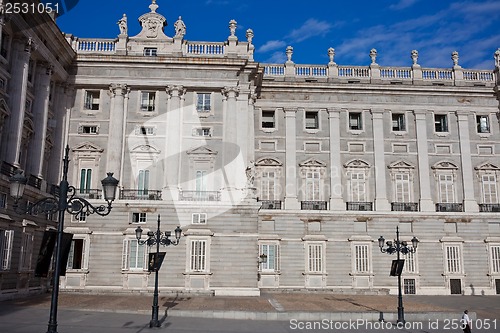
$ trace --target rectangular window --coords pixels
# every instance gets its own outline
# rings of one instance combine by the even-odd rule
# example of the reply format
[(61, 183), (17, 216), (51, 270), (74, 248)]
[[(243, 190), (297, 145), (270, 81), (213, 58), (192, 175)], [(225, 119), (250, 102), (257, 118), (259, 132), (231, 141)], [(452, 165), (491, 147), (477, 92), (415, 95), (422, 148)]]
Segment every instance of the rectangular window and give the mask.
[(446, 247), (445, 245), (446, 271), (448, 273), (461, 273), (460, 247), (457, 245), (447, 245)]
[(416, 292), (415, 279), (404, 279), (404, 294), (416, 294)]
[(154, 92), (141, 92), (141, 99), (140, 110), (149, 112), (155, 110), (155, 101), (156, 93)]
[(308, 244), (307, 248), (308, 258), (307, 271), (310, 273), (322, 273), (323, 271), (323, 244)]
[(138, 186), (138, 194), (139, 196), (144, 195), (148, 195), (149, 186), (150, 172), (149, 170), (139, 170), (138, 178), (137, 182)]
[(88, 110), (99, 110), (100, 92), (98, 91), (85, 91), (85, 95), (84, 108)]
[(200, 193), (206, 191), (206, 179), (207, 171), (203, 170), (200, 170), (196, 171), (196, 192)]
[(262, 200), (275, 200), (275, 188), (276, 184), (275, 179), (275, 172), (273, 171), (264, 171), (262, 172), (261, 181), (261, 191), (259, 199)]
[(200, 128), (195, 128), (193, 131), (193, 135), (195, 136), (206, 137), (210, 137), (212, 136), (212, 132), (210, 127), (204, 127)]
[(448, 132), (448, 124), (447, 115), (439, 114), (434, 115), (435, 132)]
[(367, 202), (366, 193), (366, 185), (365, 176), (364, 172), (351, 172), (349, 181), (350, 189), (349, 195), (352, 202)]
[(307, 171), (306, 174), (306, 191), (305, 200), (308, 201), (313, 201), (320, 200), (320, 172), (318, 171)]
[(127, 270), (143, 270), (146, 268), (146, 264), (147, 246), (145, 245), (140, 245), (136, 239), (127, 239), (123, 241), (122, 265), (122, 269)]
[(25, 105), (25, 113), (31, 114), (32, 112), (32, 101), (27, 99), (26, 98)]
[(144, 51), (143, 52), (144, 56), (157, 56), (157, 48), (144, 48)]
[(196, 106), (197, 112), (202, 112), (200, 113), (206, 112), (210, 112), (211, 110), (211, 94), (209, 93), (201, 93), (197, 94), (197, 104)]
[(143, 126), (139, 127), (139, 134), (142, 135), (154, 135), (155, 133), (155, 128), (151, 126)]
[(0, 193), (0, 208), (6, 208), (7, 201), (7, 197), (6, 193)]
[(454, 193), (454, 186), (453, 175), (451, 174), (439, 174), (438, 177), (439, 197), (440, 203), (453, 203), (455, 202)]
[(9, 270), (11, 266), (12, 250), (13, 246), (14, 230), (0, 230), (0, 270)]
[(32, 256), (33, 250), (33, 244), (34, 238), (33, 234), (23, 232), (22, 237), (21, 249), (20, 254), (20, 263), (19, 267), (21, 271), (26, 271), (31, 269)]
[(352, 130), (362, 130), (362, 114), (359, 112), (349, 112), (349, 129)]
[(395, 202), (407, 203), (411, 201), (410, 190), (410, 175), (406, 173), (398, 173), (400, 174), (395, 174)]
[(261, 262), (261, 271), (275, 272), (279, 271), (279, 248), (278, 244), (261, 244), (260, 247), (260, 255), (265, 254), (267, 259), (263, 262)]
[(355, 273), (369, 273), (369, 250), (368, 245), (356, 245), (354, 246), (355, 254)]
[(191, 240), (190, 245), (190, 271), (195, 272), (202, 272), (206, 271), (207, 249), (207, 244), (206, 240)]
[(91, 190), (92, 180), (92, 169), (81, 169), (80, 172), (80, 194), (87, 194)]
[(405, 121), (405, 114), (397, 114), (393, 113), (392, 116), (392, 131), (404, 131), (406, 130)]
[(192, 224), (206, 224), (207, 220), (207, 214), (205, 213), (193, 213), (192, 216)]
[(83, 267), (84, 261), (84, 240), (82, 239), (73, 239), (71, 245), (67, 263), (67, 269), (81, 269), (85, 267)]
[(275, 128), (275, 111), (262, 111), (262, 128)]
[(483, 199), (483, 203), (486, 204), (494, 204), (498, 203), (497, 186), (496, 176), (493, 174), (489, 174), (491, 175), (482, 175), (481, 180), (482, 178)]
[(491, 251), (491, 259), (492, 269), (492, 273), (500, 273), (500, 245), (495, 245), (497, 246), (492, 246), (490, 247)]
[(86, 216), (88, 215), (84, 214), (80, 214), (76, 215), (72, 215), (72, 221), (76, 222), (77, 223), (85, 223), (86, 221)]
[(403, 259), (405, 259), (404, 268), (404, 272), (409, 273), (417, 273), (416, 262), (416, 254), (410, 252), (404, 255), (403, 254)]
[(80, 126), (79, 130), (80, 130), (79, 134), (98, 134), (98, 126), (96, 125), (82, 125), (84, 126)]
[(490, 133), (490, 127), (489, 120), (489, 116), (485, 115), (478, 115), (476, 117), (477, 133)]
[(147, 213), (139, 213), (135, 212), (137, 213), (132, 213), (132, 223), (146, 223), (147, 219)]
[(305, 116), (305, 128), (308, 129), (319, 129), (319, 113), (316, 111), (306, 111)]

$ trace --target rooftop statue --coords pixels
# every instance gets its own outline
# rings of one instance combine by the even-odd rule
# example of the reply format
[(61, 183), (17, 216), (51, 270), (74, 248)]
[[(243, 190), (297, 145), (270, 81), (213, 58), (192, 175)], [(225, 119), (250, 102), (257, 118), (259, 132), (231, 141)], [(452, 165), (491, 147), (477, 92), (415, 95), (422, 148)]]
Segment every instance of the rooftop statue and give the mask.
[(127, 22), (127, 18), (126, 14), (123, 14), (123, 16), (117, 23), (119, 27), (120, 31), (120, 35), (127, 35), (128, 31)]
[(180, 15), (178, 19), (174, 24), (175, 33), (175, 37), (184, 37), (186, 33), (186, 26), (182, 19)]

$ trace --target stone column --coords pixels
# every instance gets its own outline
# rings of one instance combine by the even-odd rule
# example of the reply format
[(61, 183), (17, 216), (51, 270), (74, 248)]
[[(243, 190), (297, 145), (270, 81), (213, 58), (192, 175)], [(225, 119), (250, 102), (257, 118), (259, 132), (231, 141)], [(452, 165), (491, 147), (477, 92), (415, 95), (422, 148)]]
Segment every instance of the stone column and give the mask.
[(374, 162), (375, 190), (375, 196), (374, 205), (376, 211), (390, 211), (391, 207), (387, 198), (386, 177), (386, 173), (385, 152), (384, 148), (385, 144), (384, 137), (384, 109), (371, 109), (372, 117), (373, 134), (374, 144), (374, 156), (375, 164)]
[(297, 149), (296, 140), (296, 116), (297, 108), (284, 108), (285, 116), (285, 125), (286, 129), (285, 136), (285, 157), (286, 161), (285, 166), (285, 209), (300, 209), (300, 206), (297, 195), (297, 170), (296, 147)]
[(222, 186), (227, 192), (223, 193), (224, 200), (237, 200), (236, 193), (231, 192), (244, 186), (244, 179), (240, 179), (245, 170), (245, 161), (243, 161), (241, 149), (238, 139), (240, 133), (245, 128), (239, 121), (237, 105), (237, 98), (241, 90), (237, 87), (224, 87), (221, 91), (223, 95), (223, 146), (222, 159), (224, 175), (224, 183)]
[(168, 108), (166, 116), (166, 139), (164, 165), (164, 187), (167, 191), (167, 198), (171, 200), (178, 200), (179, 190), (179, 182), (181, 151), (182, 119), (182, 102), (186, 89), (181, 85), (174, 85), (166, 87), (166, 91), (169, 99), (168, 104)]
[(471, 157), (471, 153), (469, 131), (469, 124), (474, 124), (475, 122), (469, 116), (471, 112), (463, 111), (456, 111), (456, 113), (458, 120), (459, 138), (460, 154), (462, 177), (464, 212), (477, 212), (480, 210), (474, 195), (474, 177)]
[(111, 98), (111, 105), (109, 121), (108, 138), (107, 153), (106, 172), (113, 172), (115, 178), (120, 179), (122, 178), (120, 173), (121, 167), (122, 147), (122, 143), (124, 139), (123, 135), (124, 117), (124, 97), (128, 92), (128, 88), (126, 84), (111, 84), (109, 90)]
[(67, 120), (69, 117), (69, 113), (70, 107), (68, 107), (68, 102), (71, 98), (73, 91), (68, 85), (57, 83), (55, 86), (54, 100), (53, 105), (53, 112), (55, 116), (56, 126), (54, 133), (54, 144), (50, 158), (48, 172), (47, 183), (58, 184), (60, 179), (60, 167), (63, 157), (63, 153), (67, 140), (67, 133), (68, 129), (67, 124)]
[(418, 152), (418, 163), (420, 195), (420, 199), (419, 203), (420, 207), (420, 211), (427, 212), (435, 211), (434, 203), (431, 196), (429, 160), (427, 144), (428, 146), (427, 129), (426, 110), (414, 110), (416, 125), (417, 148)]
[(346, 206), (343, 197), (343, 191), (341, 179), (342, 171), (342, 167), (340, 149), (340, 114), (341, 110), (338, 108), (328, 108), (329, 124), (329, 135), (330, 157), (330, 210), (339, 210), (346, 211)]
[(6, 162), (19, 166), (19, 159), (23, 129), (27, 87), (29, 63), (32, 47), (32, 40), (13, 40), (13, 51), (11, 55), (12, 65), (11, 79), (9, 83), (10, 114), (6, 128), (6, 142), (4, 145)]
[(28, 166), (30, 173), (41, 178), (42, 176), (42, 169), (44, 160), (47, 131), (49, 105), (50, 81), (53, 70), (48, 64), (44, 64), (36, 69), (35, 96), (33, 107), (34, 127), (35, 125), (34, 139), (30, 147)]

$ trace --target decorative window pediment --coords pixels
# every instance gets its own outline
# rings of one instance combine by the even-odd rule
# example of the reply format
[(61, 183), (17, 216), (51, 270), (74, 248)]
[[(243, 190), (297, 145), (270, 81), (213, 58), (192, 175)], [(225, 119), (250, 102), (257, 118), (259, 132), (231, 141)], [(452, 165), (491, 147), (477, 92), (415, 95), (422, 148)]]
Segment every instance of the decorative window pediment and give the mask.
[(272, 158), (262, 158), (255, 163), (255, 166), (273, 166), (275, 167), (284, 165), (279, 160)]
[(415, 166), (405, 161), (401, 160), (402, 161), (397, 161), (392, 163), (387, 167), (390, 169), (414, 169), (415, 167)]
[(299, 164), (300, 167), (304, 167), (321, 168), (326, 168), (327, 165), (323, 162), (315, 159), (313, 158), (311, 158)]
[(352, 160), (344, 164), (344, 167), (347, 168), (370, 168), (370, 167), (369, 163), (359, 159), (354, 159), (356, 160)]
[(85, 142), (80, 144), (79, 145), (72, 149), (74, 153), (88, 153), (92, 152), (97, 153), (101, 153), (105, 150), (104, 149), (97, 145), (93, 143), (89, 142)]
[(458, 166), (451, 162), (446, 161), (442, 161), (437, 163), (432, 166), (432, 169), (437, 170), (454, 170), (458, 169)]
[(481, 170), (496, 171), (500, 171), (500, 168), (492, 163), (487, 162), (482, 164), (481, 164), (475, 167), (475, 170)]
[(158, 149), (150, 145), (138, 145), (131, 150), (131, 153), (143, 153), (154, 154), (158, 154), (161, 152)]
[(202, 146), (200, 147), (194, 148), (185, 152), (189, 155), (217, 155), (218, 153), (218, 152), (206, 146)]

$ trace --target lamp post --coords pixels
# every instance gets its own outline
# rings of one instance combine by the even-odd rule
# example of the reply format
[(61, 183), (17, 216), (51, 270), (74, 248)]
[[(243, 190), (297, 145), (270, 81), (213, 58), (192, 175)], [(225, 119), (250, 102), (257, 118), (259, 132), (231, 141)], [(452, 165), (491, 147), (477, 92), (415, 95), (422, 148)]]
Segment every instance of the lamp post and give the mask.
[[(400, 260), (400, 254), (415, 253), (418, 245), (419, 241), (416, 237), (413, 237), (411, 241), (413, 247), (409, 247), (407, 241), (400, 241), (399, 234), (399, 228), (397, 225), (396, 230), (396, 238), (393, 243), (392, 241), (387, 241), (387, 243), (382, 235), (378, 240), (379, 246), (382, 253), (392, 254), (397, 253), (397, 263), (396, 268), (398, 280), (398, 317), (397, 322), (405, 323), (404, 312), (402, 292), (401, 273), (403, 266), (399, 267)], [(385, 244), (387, 247), (383, 248)], [(404, 266), (404, 260), (403, 263)]]
[(63, 177), (60, 182), (58, 195), (41, 199), (34, 203), (22, 208), (17, 204), (22, 197), (27, 180), (22, 174), (22, 170), (18, 170), (16, 174), (10, 178), (10, 193), (14, 200), (13, 209), (20, 214), (32, 214), (32, 215), (52, 213), (53, 214), (58, 213), (58, 219), (57, 236), (55, 246), (55, 268), (53, 278), (53, 286), (51, 298), (50, 318), (49, 319), (47, 333), (57, 333), (57, 322), (58, 300), (62, 250), (62, 238), (64, 227), (64, 222), (65, 212), (74, 215), (78, 215), (83, 214), (88, 215), (96, 213), (101, 216), (105, 216), (109, 214), (112, 208), (111, 205), (115, 198), (117, 188), (119, 181), (112, 177), (113, 173), (107, 173), (108, 176), (101, 181), (103, 188), (103, 195), (108, 205), (94, 206), (85, 199), (76, 196), (76, 188), (69, 185), (67, 180), (69, 161), (69, 146), (66, 146), (63, 161)]
[(148, 238), (142, 242), (141, 238), (142, 234), (142, 230), (140, 226), (137, 227), (135, 231), (137, 240), (140, 245), (146, 244), (150, 246), (156, 245), (156, 256), (154, 259), (154, 264), (153, 268), (155, 272), (155, 284), (153, 301), (152, 310), (152, 318), (150, 322), (150, 327), (160, 327), (161, 324), (158, 318), (159, 307), (158, 302), (158, 298), (159, 294), (158, 289), (158, 273), (160, 265), (158, 261), (159, 255), (159, 246), (161, 245), (165, 246), (174, 245), (174, 246), (178, 245), (181, 237), (182, 229), (178, 225), (174, 232), (175, 234), (175, 240), (170, 240), (171, 232), (169, 231), (164, 232), (160, 231), (160, 214), (158, 214), (157, 225), (157, 232), (149, 231), (147, 234)]

